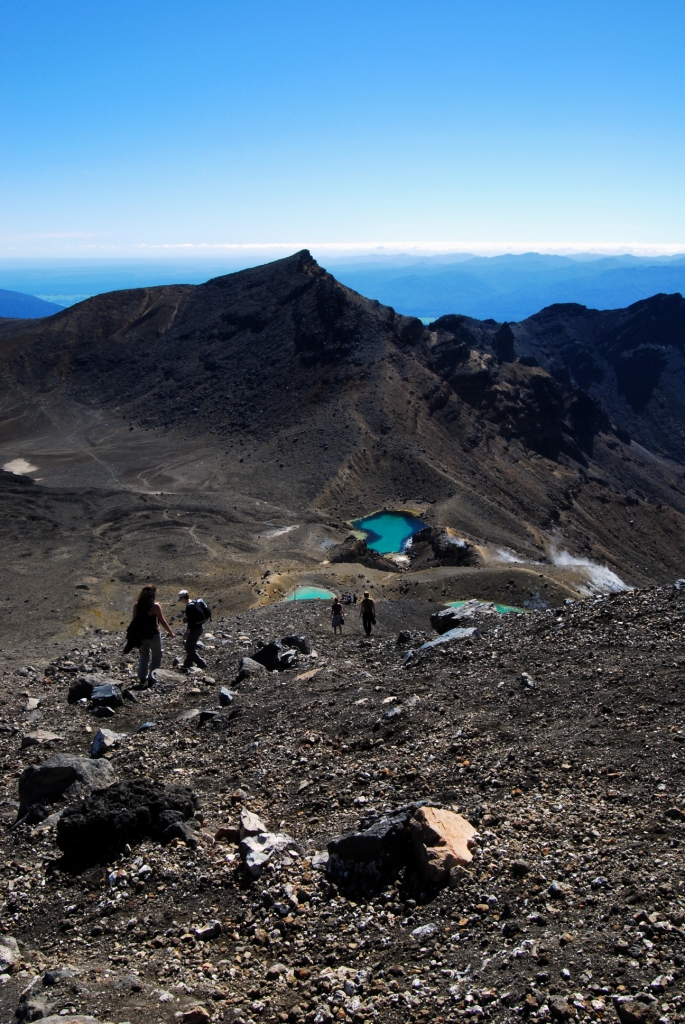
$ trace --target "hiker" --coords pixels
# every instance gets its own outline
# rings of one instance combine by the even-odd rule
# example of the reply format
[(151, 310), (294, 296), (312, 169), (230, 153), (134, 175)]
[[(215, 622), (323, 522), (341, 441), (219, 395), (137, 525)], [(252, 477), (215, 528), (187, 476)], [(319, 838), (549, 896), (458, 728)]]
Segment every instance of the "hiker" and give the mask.
[(134, 646), (139, 648), (139, 658), (137, 674), (140, 684), (153, 682), (152, 674), (162, 663), (162, 645), (159, 625), (163, 627), (171, 638), (175, 635), (164, 616), (161, 606), (156, 600), (156, 585), (148, 584), (143, 587), (133, 608), (132, 620), (127, 630), (127, 642), (124, 653), (128, 653)]
[(342, 629), (344, 622), (344, 610), (341, 601), (335, 596), (331, 611), (331, 620), (335, 635), (339, 630), (342, 637)]
[(364, 591), (364, 596), (361, 602), (360, 609), (360, 616), (367, 636), (371, 636), (372, 626), (376, 624), (376, 613), (375, 602), (371, 599), (368, 591)]
[(202, 634), (205, 621), (211, 621), (211, 611), (206, 602), (201, 598), (191, 600), (187, 590), (181, 590), (178, 594), (177, 601), (182, 603), (184, 607), (184, 614), (187, 626), (184, 636), (184, 646), (187, 654), (182, 667), (186, 671), (194, 664), (201, 668), (206, 668), (206, 663), (199, 655), (196, 648)]

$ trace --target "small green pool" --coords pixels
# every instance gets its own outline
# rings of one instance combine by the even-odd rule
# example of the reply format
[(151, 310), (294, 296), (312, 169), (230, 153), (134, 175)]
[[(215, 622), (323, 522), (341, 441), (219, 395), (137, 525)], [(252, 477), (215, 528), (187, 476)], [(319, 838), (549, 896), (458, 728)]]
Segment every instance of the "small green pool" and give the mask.
[[(519, 607), (494, 603), (494, 607), (499, 614), (504, 614), (513, 613), (524, 614), (526, 613), (526, 609)], [(447, 602), (447, 607), (459, 608), (470, 602), (470, 600), (458, 600), (460, 601)], [(478, 602), (485, 604), (490, 604), (490, 602)]]
[(368, 548), (382, 554), (397, 554), (403, 552), (414, 534), (425, 528), (427, 524), (411, 513), (399, 512), (379, 512), (372, 515), (355, 520), (351, 524), (354, 529), (365, 533)]
[(335, 595), (327, 589), (310, 586), (299, 586), (287, 596), (283, 599), (286, 601), (307, 600), (331, 600)]

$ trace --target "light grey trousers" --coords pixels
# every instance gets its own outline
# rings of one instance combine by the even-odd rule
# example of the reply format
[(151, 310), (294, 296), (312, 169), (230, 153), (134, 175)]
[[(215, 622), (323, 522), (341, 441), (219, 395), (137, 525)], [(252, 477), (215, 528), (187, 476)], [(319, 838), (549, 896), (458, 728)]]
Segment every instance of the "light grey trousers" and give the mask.
[(139, 649), (138, 676), (139, 681), (143, 683), (147, 680), (154, 670), (160, 667), (162, 659), (162, 645), (161, 634), (158, 633), (153, 636), (141, 641)]

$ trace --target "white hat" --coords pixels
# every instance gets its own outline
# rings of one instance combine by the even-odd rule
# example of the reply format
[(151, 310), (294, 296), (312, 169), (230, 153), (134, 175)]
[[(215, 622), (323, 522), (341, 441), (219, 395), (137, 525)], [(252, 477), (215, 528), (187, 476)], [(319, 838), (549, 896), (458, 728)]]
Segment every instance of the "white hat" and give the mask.
[(178, 592), (177, 601), (181, 600), (185, 598), (189, 598), (189, 593), (188, 591), (183, 589)]

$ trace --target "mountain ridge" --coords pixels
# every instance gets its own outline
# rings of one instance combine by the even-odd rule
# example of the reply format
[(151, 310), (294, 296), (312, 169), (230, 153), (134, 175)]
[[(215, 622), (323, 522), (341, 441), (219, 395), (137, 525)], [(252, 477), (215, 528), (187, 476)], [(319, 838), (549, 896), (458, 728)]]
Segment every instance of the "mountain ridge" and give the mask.
[[(613, 361), (643, 377), (641, 360), (673, 360), (680, 374), (682, 298), (662, 297), (612, 315), (575, 306), (551, 308), (520, 324), (479, 321), (453, 313), (427, 327), (341, 285), (305, 252), (196, 286), (168, 286), (99, 295), (44, 320), (0, 323), (2, 451), (38, 466), (45, 483), (70, 480), (63, 467), (73, 465), (73, 486), (92, 485), (94, 472), (103, 473), (101, 486), (176, 491), (205, 488), (241, 514), (240, 524), (226, 525), (233, 558), (243, 558), (245, 518), (263, 506), (274, 509), (263, 530), (264, 565), (320, 564), (328, 544), (344, 540), (346, 522), (380, 507), (417, 507), (430, 525), (454, 530), (479, 549), (485, 563), (504, 548), (526, 564), (552, 564), (556, 548), (610, 567), (630, 582), (660, 580), (682, 573), (685, 500), (680, 435), (668, 447), (659, 440), (682, 414), (660, 372), (639, 412), (619, 392)], [(602, 379), (582, 387), (582, 367), (602, 334)], [(672, 325), (653, 353), (644, 340), (649, 325), (658, 332), (660, 317)], [(312, 524), (291, 536), (288, 522)], [(568, 335), (570, 319), (579, 324), (577, 339)], [(332, 521), (333, 533), (320, 533)]]

